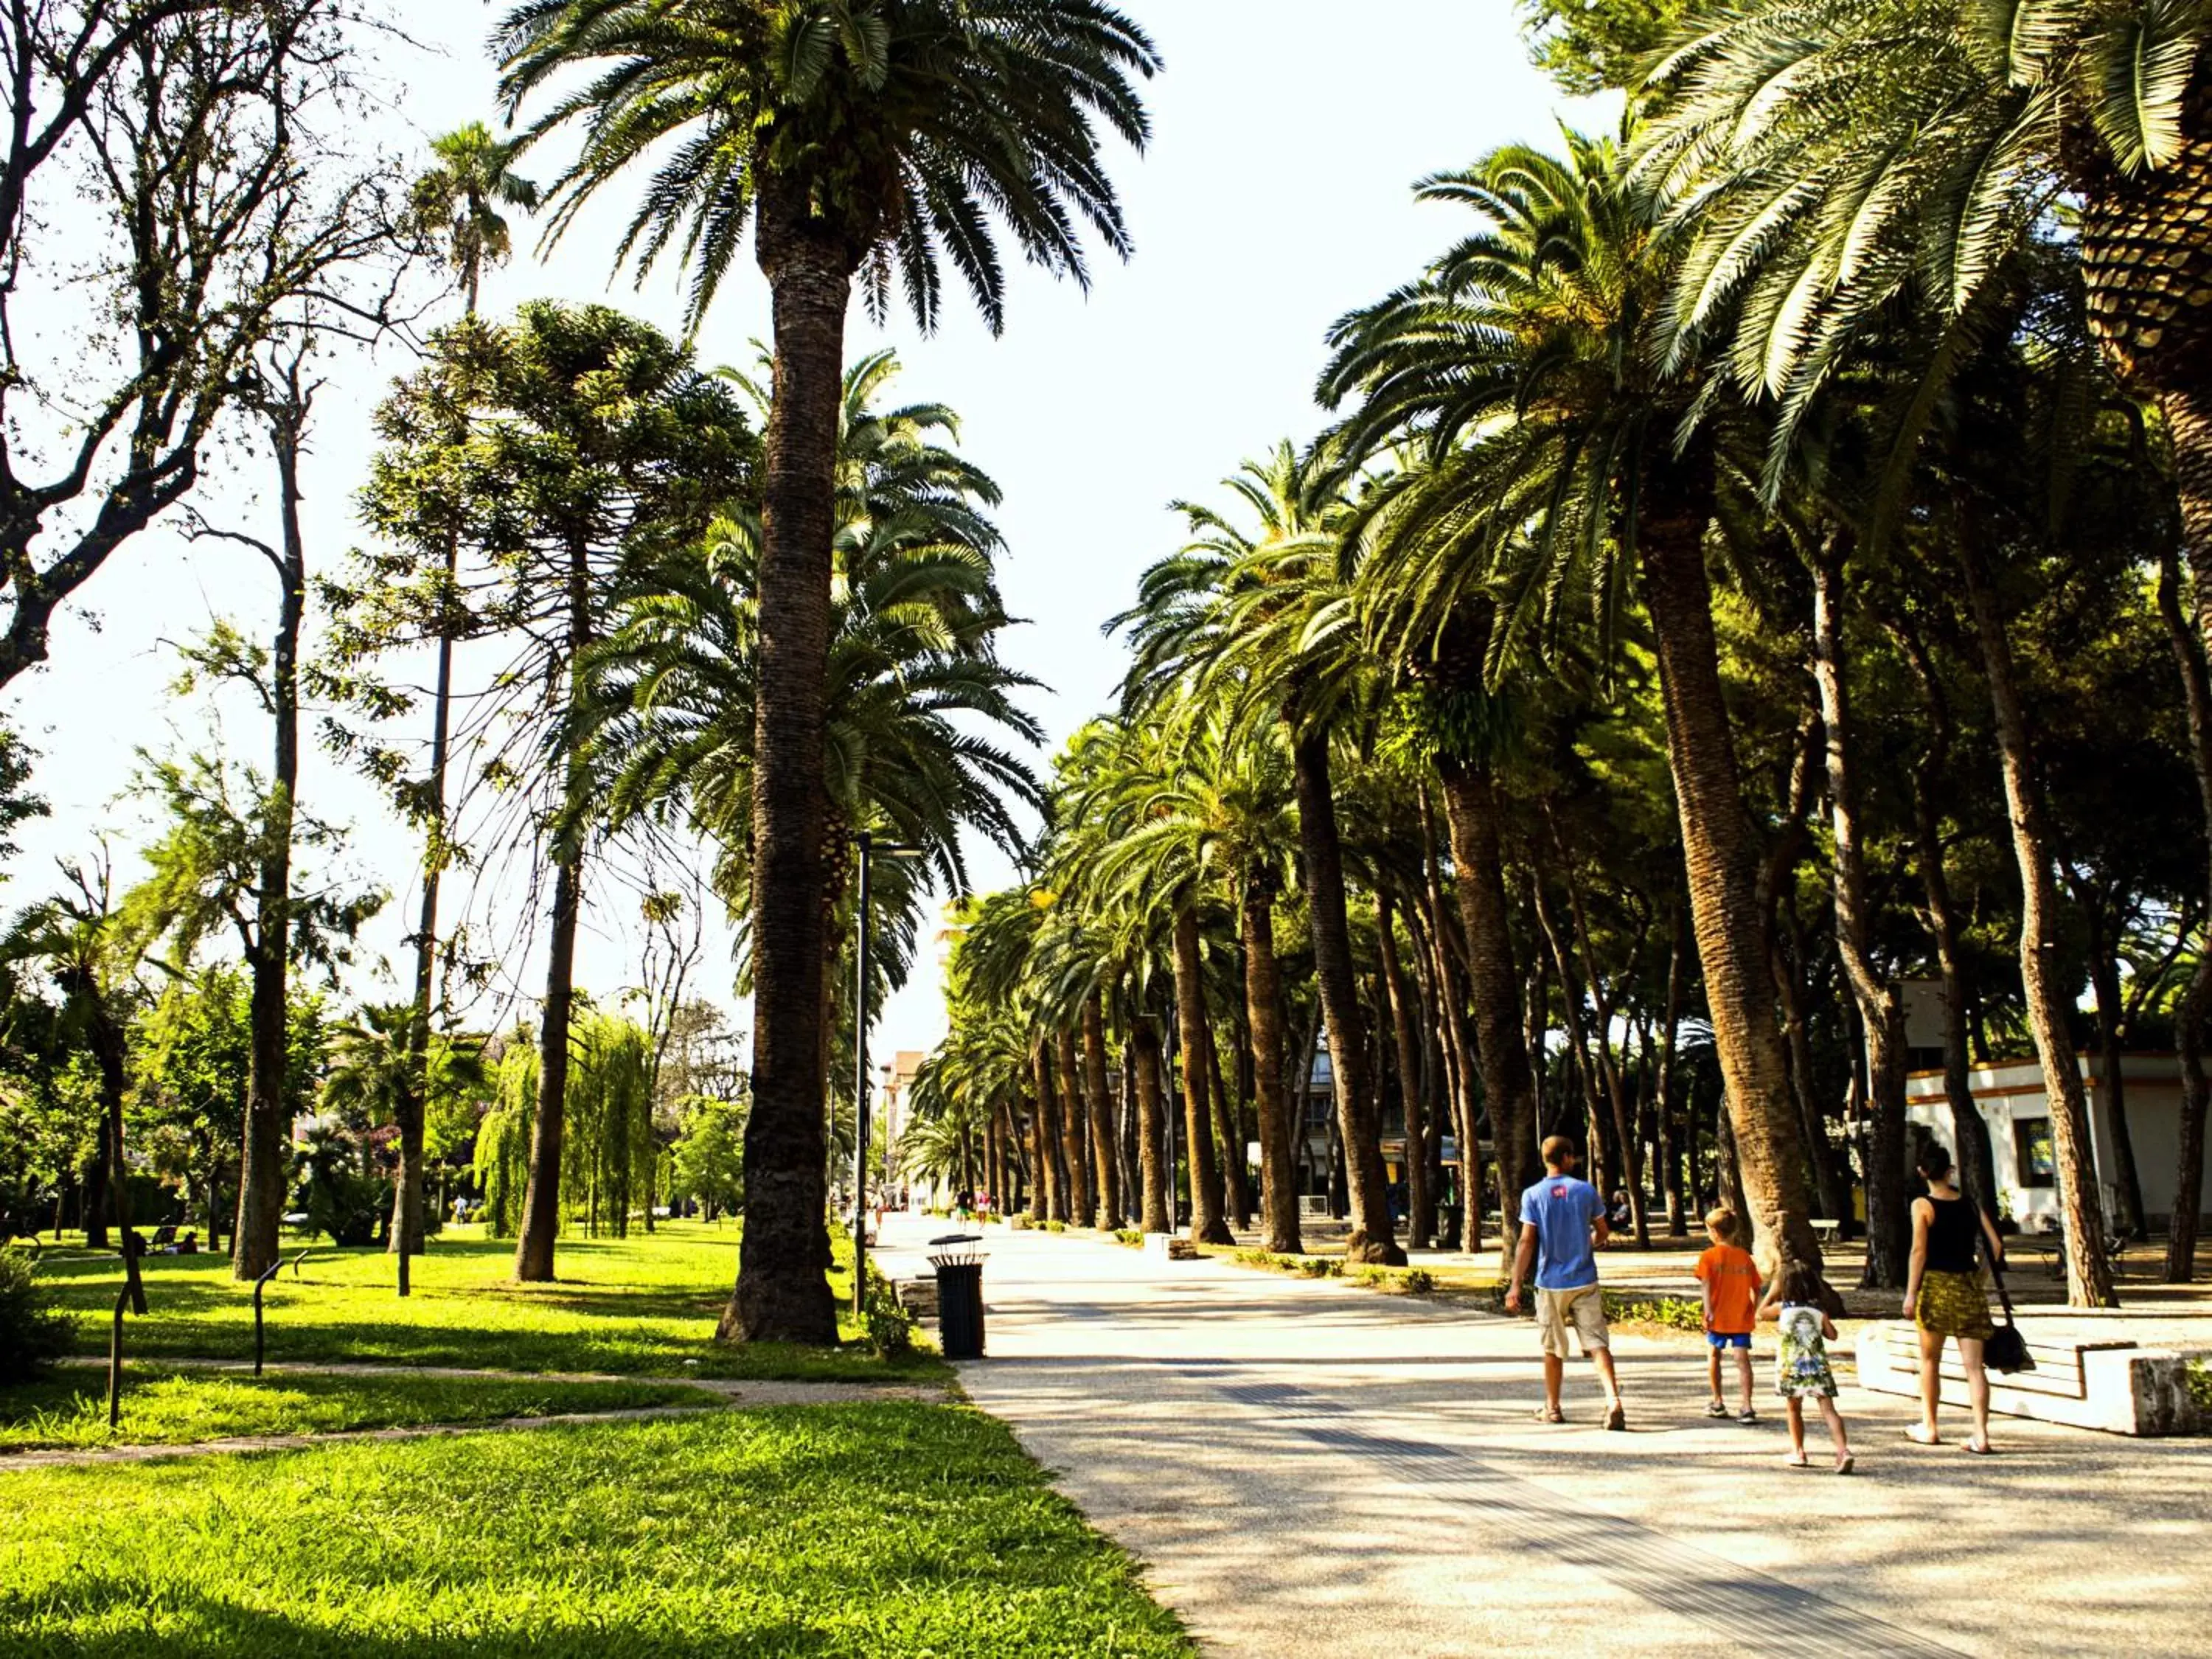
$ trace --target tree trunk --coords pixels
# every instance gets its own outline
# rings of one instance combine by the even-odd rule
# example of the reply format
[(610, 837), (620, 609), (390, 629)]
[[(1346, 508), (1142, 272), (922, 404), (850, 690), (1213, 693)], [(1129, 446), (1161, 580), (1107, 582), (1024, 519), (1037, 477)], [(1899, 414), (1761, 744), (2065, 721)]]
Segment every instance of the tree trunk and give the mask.
[[(1649, 1217), (1639, 1140), (1626, 1103), (1624, 1085), (1612, 1049), (1613, 1000), (1600, 975), (1579, 880), (1553, 823), (1551, 827), (1552, 838), (1561, 856), (1578, 951), (1593, 1007), (1599, 1079), (1608, 1103), (1625, 1182), (1631, 1202), (1634, 1239), (1639, 1249), (1650, 1248)], [(1637, 968), (1632, 954), (1625, 977), (1632, 980)]]
[(1245, 972), (1246, 1006), (1261, 1150), (1262, 1248), (1278, 1254), (1300, 1254), (1303, 1249), (1291, 1129), (1293, 1116), (1285, 1100), (1281, 984), (1275, 950), (1272, 894), (1266, 884), (1248, 875), (1241, 895), (1240, 915)]
[(1178, 904), (1174, 922), (1175, 986), (1179, 1025), (1179, 1043), (1192, 1207), (1190, 1237), (1203, 1243), (1232, 1245), (1235, 1240), (1222, 1214), (1222, 1188), (1211, 1124), (1206, 1057), (1206, 1012), (1201, 971), (1200, 930), (1195, 910), (1188, 897)]
[[(539, 1087), (532, 1123), (529, 1165), (516, 1252), (515, 1277), (520, 1282), (552, 1282), (559, 1229), (565, 1114), (573, 1009), (575, 944), (582, 899), (583, 851), (581, 826), (566, 821), (580, 805), (586, 785), (580, 754), (572, 749), (566, 757), (562, 812), (543, 831), (556, 871), (550, 923), (546, 991), (540, 1029)], [(580, 705), (585, 684), (584, 657), (592, 635), (588, 549), (578, 539), (570, 546), (568, 573), (568, 707), (572, 712)]]
[(1123, 1225), (1125, 1209), (1116, 1158), (1116, 1138), (1113, 1106), (1109, 1083), (1109, 1069), (1101, 994), (1095, 988), (1085, 1002), (1082, 1018), (1085, 1076), (1089, 1107), (1098, 1226), (1115, 1230)]
[(1360, 1018), (1326, 731), (1314, 730), (1298, 736), (1294, 747), (1294, 772), (1317, 980), (1329, 1044), (1352, 1222), (1346, 1261), (1402, 1266), (1405, 1254), (1395, 1242)]
[[(1029, 1189), (1028, 1212), (1032, 1223), (1042, 1223), (1050, 1218), (1051, 1205), (1049, 1200), (1053, 1164), (1047, 1153), (1044, 1102), (1048, 1097), (1045, 1088), (1038, 1087), (1033, 1104), (1024, 1118), (1023, 1127), (1027, 1151)], [(1032, 1050), (1032, 1075), (1042, 1069), (1042, 1048)]]
[[(1850, 1185), (1844, 1172), (1828, 1154), (1823, 1115), (1815, 1094), (1814, 1069), (1804, 1007), (1805, 992), (1797, 954), (1784, 947), (1784, 941), (1778, 936), (1770, 941), (1770, 953), (1793, 1096), (1796, 1103), (1820, 1212), (1842, 1223), (1850, 1216)], [(1802, 942), (1792, 908), (1790, 945), (1802, 953)]]
[(1674, 1093), (1675, 1060), (1684, 988), (1685, 939), (1681, 907), (1677, 903), (1670, 905), (1669, 949), (1665, 1012), (1655, 1087), (1655, 1109), (1668, 1234), (1678, 1238), (1687, 1233), (1683, 1157), (1685, 1140), (1694, 1159), (1694, 1136), (1678, 1137)]
[(277, 468), (283, 544), (276, 560), (280, 589), (279, 622), (271, 644), (270, 698), (273, 730), (273, 763), (266, 808), (250, 963), (248, 1078), (237, 1218), (234, 1229), (233, 1276), (249, 1282), (278, 1261), (290, 1126), (284, 1096), (289, 1064), (288, 982), (291, 937), (289, 884), (298, 779), (298, 655), (307, 587), (298, 465), (307, 410), (298, 395), (270, 416), (271, 441)]
[(1425, 1154), (1426, 1111), (1422, 1095), (1419, 1046), (1413, 1011), (1395, 936), (1394, 909), (1387, 892), (1376, 892), (1378, 951), (1395, 1037), (1401, 1099), (1404, 1110), (1409, 1248), (1426, 1248), (1431, 1242), (1432, 1231), (1424, 1231), (1424, 1218), (1432, 1215), (1433, 1198), (1429, 1190)]
[(797, 185), (763, 189), (757, 233), (757, 257), (772, 287), (775, 345), (774, 389), (764, 448), (753, 818), (754, 1062), (744, 1152), (747, 1202), (737, 1286), (721, 1323), (725, 1338), (830, 1345), (837, 1339), (836, 1316), (827, 1279), (830, 1254), (826, 1223), (826, 1065), (822, 1030), (827, 922), (821, 902), (825, 872), (825, 692), (831, 609), (836, 470), (842, 400), (845, 320), (860, 251), (831, 240), (817, 226)]
[(1038, 1158), (1038, 1179), (1042, 1190), (1043, 1219), (1066, 1224), (1070, 1216), (1062, 1152), (1063, 1128), (1048, 1039), (1040, 1036), (1032, 1049), (1032, 1065), (1037, 1099), (1036, 1143)]
[(1990, 688), (2014, 850), (2022, 883), (2021, 957), (2027, 1012), (2037, 1047), (2051, 1120), (2062, 1207), (2069, 1304), (2080, 1308), (2118, 1305), (2109, 1264), (2105, 1256), (2087, 1109), (2078, 1061), (2067, 1024), (2067, 990), (2054, 975), (2060, 909), (2025, 712), (2021, 704), (2008, 636), (1979, 542), (1973, 508), (1961, 504), (1958, 552)]
[[(1524, 1026), (1523, 983), (1513, 950), (1504, 876), (1499, 813), (1493, 781), (1487, 772), (1454, 763), (1439, 765), (1470, 974), (1476, 1051), (1497, 1165), (1498, 1194), (1504, 1224), (1501, 1238), (1501, 1260), (1516, 1244), (1520, 1194), (1541, 1176), (1535, 1084)], [(1463, 1179), (1463, 1198), (1471, 1209), (1480, 1200), (1477, 1182)], [(1469, 1168), (1471, 1148), (1462, 1147), (1462, 1170)]]
[(1064, 1218), (1071, 1226), (1089, 1227), (1096, 1224), (1096, 1195), (1092, 1190), (1090, 1116), (1081, 1091), (1080, 1069), (1073, 1028), (1063, 1024), (1054, 1035), (1054, 1050), (1061, 1104), (1060, 1118), (1061, 1146), (1067, 1176), (1067, 1212)]
[(1771, 1273), (1800, 1265), (1818, 1271), (1822, 1259), (1811, 1226), (1805, 1167), (1766, 957), (1767, 919), (1761, 908), (1759, 852), (1741, 787), (1731, 722), (1722, 685), (1703, 538), (1711, 509), (1711, 483), (1662, 472), (1646, 482), (1640, 533), (1644, 595), (1654, 627), (1692, 915), (1739, 1167), (1753, 1220), (1771, 1243)]
[(124, 1030), (106, 1006), (106, 991), (95, 982), (88, 992), (94, 1001), (90, 1021), (91, 1044), (100, 1075), (100, 1091), (111, 1177), (109, 1184), (131, 1312), (143, 1319), (148, 1310), (130, 1206), (125, 1135), (124, 1103), (127, 1090), (127, 1040)]
[(1815, 562), (1813, 662), (1823, 723), (1833, 860), (1835, 933), (1844, 973), (1867, 1036), (1869, 1117), (1867, 1141), (1867, 1255), (1863, 1285), (1900, 1289), (1905, 1284), (1910, 1244), (1910, 1209), (1905, 1191), (1906, 1056), (1904, 1010), (1895, 989), (1878, 971), (1872, 957), (1872, 911), (1862, 846), (1852, 717), (1844, 659), (1844, 560), (1841, 550), (1830, 547)]
[(1159, 1038), (1150, 1017), (1139, 1014), (1132, 1020), (1128, 1040), (1135, 1051), (1134, 1085), (1138, 1124), (1140, 1185), (1141, 1230), (1148, 1234), (1164, 1234), (1173, 1231), (1169, 1205), (1169, 1182), (1163, 1159), (1164, 1121), (1161, 1081), (1164, 1065)]
[(2136, 1241), (2147, 1237), (2142, 1188), (2128, 1117), (2124, 1063), (2126, 1018), (2118, 959), (2106, 925), (2105, 911), (2094, 895), (2077, 885), (2076, 899), (2088, 926), (2092, 986), (2095, 993), (2100, 1058), (2098, 1091), (2109, 1129), (2114, 1160), (2118, 1215), (2107, 1218), (2123, 1237)]
[(1213, 1023), (1210, 1018), (1203, 1028), (1212, 1115), (1215, 1127), (1222, 1180), (1224, 1215), (1233, 1229), (1249, 1227), (1252, 1217), (1243, 1135), (1239, 1133), (1238, 1116), (1225, 1082)]

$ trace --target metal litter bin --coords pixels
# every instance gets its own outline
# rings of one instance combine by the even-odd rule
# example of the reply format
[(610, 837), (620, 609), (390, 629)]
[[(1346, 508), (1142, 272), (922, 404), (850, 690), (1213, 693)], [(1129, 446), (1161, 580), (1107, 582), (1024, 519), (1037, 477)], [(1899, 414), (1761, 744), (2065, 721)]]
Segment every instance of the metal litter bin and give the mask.
[(981, 1287), (982, 1254), (980, 1236), (951, 1235), (932, 1240), (929, 1259), (935, 1270), (939, 1303), (938, 1315), (939, 1345), (944, 1357), (950, 1360), (979, 1359), (985, 1354), (985, 1316)]

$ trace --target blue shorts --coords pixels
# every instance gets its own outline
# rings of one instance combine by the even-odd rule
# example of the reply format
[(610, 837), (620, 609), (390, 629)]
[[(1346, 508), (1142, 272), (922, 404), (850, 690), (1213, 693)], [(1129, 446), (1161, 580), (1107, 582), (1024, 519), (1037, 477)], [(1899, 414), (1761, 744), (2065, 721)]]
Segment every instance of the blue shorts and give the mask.
[(1752, 1346), (1752, 1335), (1748, 1333), (1723, 1333), (1708, 1331), (1705, 1336), (1711, 1347), (1717, 1350), (1733, 1348), (1748, 1350)]

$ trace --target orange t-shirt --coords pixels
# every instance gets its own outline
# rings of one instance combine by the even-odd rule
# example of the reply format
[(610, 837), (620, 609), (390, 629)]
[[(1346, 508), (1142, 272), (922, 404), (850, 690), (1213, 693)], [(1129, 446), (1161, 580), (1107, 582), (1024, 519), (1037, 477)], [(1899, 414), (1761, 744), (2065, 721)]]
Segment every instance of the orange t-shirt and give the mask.
[(1696, 1276), (1710, 1287), (1711, 1329), (1717, 1334), (1747, 1334), (1753, 1331), (1762, 1279), (1751, 1254), (1733, 1245), (1717, 1244), (1700, 1255)]

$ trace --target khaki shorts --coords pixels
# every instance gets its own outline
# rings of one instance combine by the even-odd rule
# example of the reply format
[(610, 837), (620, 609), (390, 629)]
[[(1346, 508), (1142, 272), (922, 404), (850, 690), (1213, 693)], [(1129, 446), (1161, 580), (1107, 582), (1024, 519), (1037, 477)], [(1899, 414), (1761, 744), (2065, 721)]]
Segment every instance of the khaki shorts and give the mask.
[(1571, 1326), (1583, 1355), (1609, 1347), (1609, 1332), (1600, 1285), (1594, 1285), (1562, 1291), (1536, 1290), (1535, 1311), (1543, 1352), (1564, 1359), (1569, 1356), (1568, 1331)]

